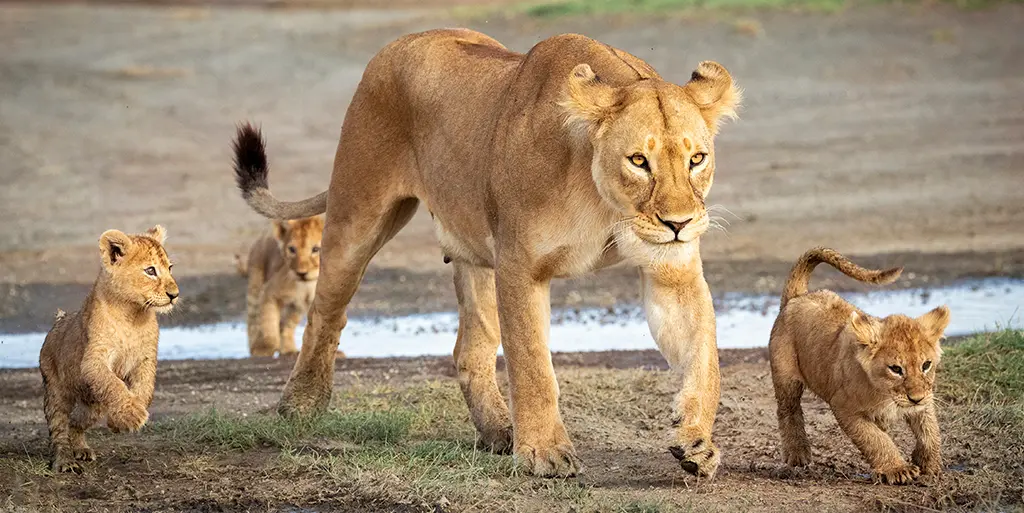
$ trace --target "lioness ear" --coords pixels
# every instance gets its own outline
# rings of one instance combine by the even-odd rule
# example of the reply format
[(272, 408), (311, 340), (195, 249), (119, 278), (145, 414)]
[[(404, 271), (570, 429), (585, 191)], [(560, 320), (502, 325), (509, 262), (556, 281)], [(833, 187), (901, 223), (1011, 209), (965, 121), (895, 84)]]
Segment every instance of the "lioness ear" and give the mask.
[(942, 305), (920, 316), (916, 320), (921, 326), (928, 338), (932, 340), (937, 340), (942, 336), (950, 321), (950, 310), (946, 305)]
[(132, 243), (131, 238), (121, 231), (112, 229), (104, 232), (99, 239), (99, 247), (101, 251), (101, 261), (107, 266), (116, 264), (119, 261), (126, 255)]
[(723, 118), (733, 119), (737, 117), (737, 113), (742, 97), (742, 91), (735, 86), (729, 73), (724, 67), (714, 61), (702, 61), (692, 74), (690, 81), (685, 84), (683, 88), (700, 109), (703, 118), (713, 133), (717, 133)]
[(600, 130), (601, 122), (616, 111), (615, 106), (620, 102), (620, 95), (615, 88), (602, 83), (588, 64), (579, 64), (573, 69), (568, 78), (566, 98), (559, 103), (566, 111), (566, 117), (565, 124), (574, 132), (582, 133), (591, 136), (596, 135)]
[(146, 235), (147, 235), (158, 242), (162, 245), (166, 239), (166, 231), (163, 226), (158, 224), (152, 228), (146, 231)]
[(876, 329), (870, 319), (860, 314), (858, 311), (854, 310), (850, 316), (849, 324), (852, 331), (860, 344), (868, 347), (873, 346), (876, 338)]

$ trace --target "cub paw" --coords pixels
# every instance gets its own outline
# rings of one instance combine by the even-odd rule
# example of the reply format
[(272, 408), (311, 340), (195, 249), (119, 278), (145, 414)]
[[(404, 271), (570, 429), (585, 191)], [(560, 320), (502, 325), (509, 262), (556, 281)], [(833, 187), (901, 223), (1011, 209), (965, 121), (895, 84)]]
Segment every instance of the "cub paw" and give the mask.
[(922, 475), (940, 475), (942, 472), (941, 459), (937, 454), (935, 455), (930, 454), (915, 449), (915, 450), (912, 456), (912, 462), (920, 468)]
[(717, 471), (721, 457), (720, 452), (716, 446), (708, 439), (701, 437), (689, 442), (668, 447), (670, 452), (680, 463), (682, 469), (693, 475), (704, 478), (713, 478)]
[(134, 400), (127, 402), (119, 407), (108, 411), (107, 425), (113, 432), (123, 432), (121, 431), (133, 432), (138, 431), (145, 423), (148, 419), (148, 412), (142, 404)]
[(920, 475), (920, 469), (917, 465), (909, 464), (904, 464), (891, 468), (874, 470), (872, 477), (875, 483), (898, 485), (909, 484)]
[(84, 470), (81, 464), (76, 460), (71, 452), (66, 450), (61, 450), (55, 454), (51, 462), (51, 469), (53, 472), (64, 473), (72, 473), (81, 474)]
[(74, 449), (72, 451), (74, 459), (81, 461), (87, 461), (89, 462), (97, 460), (94, 451), (90, 447), (86, 446), (82, 446)]

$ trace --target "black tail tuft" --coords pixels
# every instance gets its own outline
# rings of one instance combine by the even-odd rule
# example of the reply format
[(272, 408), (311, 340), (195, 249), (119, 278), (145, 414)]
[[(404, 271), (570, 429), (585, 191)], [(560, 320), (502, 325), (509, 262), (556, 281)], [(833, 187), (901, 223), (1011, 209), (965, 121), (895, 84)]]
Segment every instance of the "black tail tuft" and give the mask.
[(237, 185), (246, 198), (255, 190), (269, 188), (267, 159), (265, 149), (265, 142), (259, 129), (246, 122), (238, 127), (236, 138), (233, 144), (234, 154), (234, 166)]

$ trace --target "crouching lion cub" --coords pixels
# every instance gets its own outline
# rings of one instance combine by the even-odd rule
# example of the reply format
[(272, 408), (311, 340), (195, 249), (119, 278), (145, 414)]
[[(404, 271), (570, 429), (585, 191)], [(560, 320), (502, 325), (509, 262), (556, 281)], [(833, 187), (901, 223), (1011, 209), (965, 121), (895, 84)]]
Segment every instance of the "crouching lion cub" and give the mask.
[[(866, 314), (827, 289), (808, 293), (809, 276), (817, 264), (825, 262), (852, 278), (875, 285), (894, 282), (902, 272), (902, 267), (880, 271), (865, 269), (854, 264), (837, 252), (826, 248), (814, 248), (803, 255), (792, 270), (783, 293), (780, 313), (773, 327), (769, 344), (772, 375), (777, 403), (783, 457), (792, 467), (810, 464), (811, 454), (801, 407), (801, 396), (805, 386), (829, 404), (840, 426), (871, 465), (875, 482), (906, 484), (922, 473), (937, 474), (941, 472), (940, 435), (932, 396), (936, 369), (941, 352), (939, 342), (951, 318), (947, 306), (938, 307), (915, 319), (901, 314), (878, 318)], [(916, 440), (911, 463), (906, 462), (886, 430), (896, 418), (905, 418)]]
[(320, 215), (297, 220), (272, 222), (272, 231), (254, 242), (251, 247), (247, 262), (237, 259), (239, 273), (248, 278), (247, 299), (247, 327), (250, 356), (273, 356), (277, 352), (284, 355), (297, 353), (295, 330), (302, 317), (307, 312), (312, 301), (319, 273), (323, 219)]
[(48, 425), (52, 454), (52, 470), (62, 472), (83, 470), (77, 461), (93, 461), (96, 457), (85, 441), (84, 432), (106, 414), (108, 426), (114, 431), (137, 431), (148, 419), (147, 409), (153, 398), (159, 331), (155, 313), (168, 313), (179, 295), (179, 289), (171, 274), (171, 264), (162, 245), (165, 238), (165, 229), (158, 225), (141, 235), (130, 235), (114, 230), (104, 231), (99, 240), (102, 268), (80, 311), (68, 314), (58, 310), (55, 322), (45, 339), (40, 354), (40, 368), (44, 385), (44, 413)]

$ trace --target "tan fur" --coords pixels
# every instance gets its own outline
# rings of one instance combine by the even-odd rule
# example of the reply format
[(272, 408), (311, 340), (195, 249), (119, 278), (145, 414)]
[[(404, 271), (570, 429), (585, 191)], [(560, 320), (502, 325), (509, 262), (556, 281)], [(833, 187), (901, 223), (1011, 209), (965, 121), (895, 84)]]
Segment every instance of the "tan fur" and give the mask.
[(295, 341), (295, 330), (312, 301), (319, 272), (323, 221), (321, 215), (297, 220), (272, 222), (271, 231), (252, 244), (246, 263), (238, 259), (239, 272), (248, 277), (247, 298), (247, 328), (250, 356), (272, 356), (276, 353), (283, 355), (298, 353)]
[[(155, 313), (168, 313), (177, 301), (178, 287), (171, 274), (171, 265), (163, 246), (166, 231), (159, 225), (141, 235), (128, 235), (116, 230), (105, 231), (99, 239), (102, 268), (80, 311), (68, 314), (58, 310), (54, 324), (44, 341), (40, 354), (40, 368), (44, 385), (44, 411), (49, 430), (52, 453), (52, 470), (61, 472), (82, 470), (79, 461), (92, 461), (96, 457), (85, 441), (84, 432), (106, 414), (108, 427), (115, 431), (137, 431), (148, 419), (147, 409), (153, 398), (159, 331)], [(151, 267), (156, 276), (146, 273)]]
[[(772, 374), (778, 411), (783, 457), (788, 464), (798, 467), (810, 463), (811, 452), (805, 429), (801, 405), (801, 396), (805, 386), (829, 404), (841, 428), (848, 435), (870, 464), (876, 481), (895, 484), (909, 483), (921, 473), (936, 474), (941, 472), (940, 437), (932, 393), (941, 350), (939, 342), (949, 321), (949, 309), (943, 305), (915, 319), (899, 314), (879, 319), (866, 314), (827, 289), (807, 293), (808, 278), (816, 263), (827, 262), (854, 279), (880, 284), (891, 283), (900, 275), (902, 268), (874, 272), (857, 266), (835, 251), (824, 248), (815, 248), (806, 253), (794, 267), (786, 285), (782, 308), (773, 328), (769, 344)], [(906, 462), (886, 431), (896, 417), (907, 421), (917, 441), (910, 465)]]
[[(372, 256), (410, 219), (421, 201), (432, 214), (444, 255), (454, 263), (460, 315), (458, 339), (454, 353), (459, 379), (482, 443), (500, 451), (511, 446), (518, 461), (536, 476), (563, 476), (575, 473), (580, 466), (558, 410), (558, 389), (548, 349), (550, 279), (583, 274), (626, 260), (640, 270), (650, 326), (660, 349), (685, 381), (676, 405), (681, 419), (672, 450), (687, 471), (713, 477), (721, 457), (710, 436), (720, 396), (714, 313), (699, 254), (699, 238), (710, 224), (704, 201), (712, 184), (715, 166), (714, 137), (722, 120), (735, 115), (740, 95), (726, 69), (713, 62), (700, 62), (690, 81), (681, 86), (664, 81), (648, 64), (629, 54), (579, 35), (567, 34), (541, 41), (525, 55), (509, 51), (490, 37), (468, 30), (438, 30), (406, 36), (383, 48), (368, 65), (344, 120), (328, 192), (293, 204), (278, 201), (268, 191), (262, 137), (250, 126), (241, 127), (236, 144), (236, 171), (243, 196), (255, 210), (278, 220), (327, 211), (323, 267), (298, 360), (278, 408), (284, 414), (309, 414), (326, 408), (331, 395), (334, 350), (347, 320), (346, 309)], [(494, 357), (499, 342), (505, 350), (511, 387), (511, 414), (494, 379)]]

